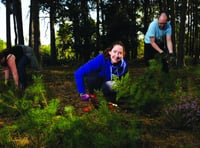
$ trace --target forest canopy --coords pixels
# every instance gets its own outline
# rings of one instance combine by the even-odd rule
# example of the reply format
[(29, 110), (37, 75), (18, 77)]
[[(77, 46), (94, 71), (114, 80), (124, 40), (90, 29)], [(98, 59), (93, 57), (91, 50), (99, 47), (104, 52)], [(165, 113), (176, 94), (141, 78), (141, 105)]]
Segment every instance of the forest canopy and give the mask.
[[(167, 1), (161, 0), (147, 0), (143, 1), (131, 0), (105, 0), (107, 1), (100, 0), (96, 1), (92, 0), (77, 1), (69, 0), (30, 0), (30, 5), (29, 46), (33, 47), (38, 59), (43, 54), (43, 50), (47, 51), (47, 49), (41, 48), (40, 33), (46, 29), (40, 30), (40, 25), (39, 12), (44, 12), (50, 15), (48, 18), (50, 26), (50, 42), (48, 54), (53, 62), (54, 63), (59, 60), (71, 60), (86, 61), (103, 50), (112, 42), (118, 40), (123, 41), (126, 47), (128, 60), (134, 61), (143, 57), (143, 38), (149, 24), (152, 20), (157, 18), (160, 11), (166, 11), (169, 15), (170, 19), (169, 20), (172, 26), (172, 34), (174, 50), (177, 56), (177, 66), (182, 67), (185, 63), (185, 59), (189, 60), (194, 64), (199, 64), (199, 26), (199, 14), (200, 9), (197, 1), (191, 0), (187, 1), (181, 0), (172, 1), (168, 0)], [(14, 44), (24, 44), (23, 28), (21, 4), (23, 3), (23, 0), (4, 0), (0, 1), (6, 6), (6, 13), (7, 21), (5, 22), (7, 26), (7, 46), (9, 47)], [(15, 34), (15, 43), (11, 43), (11, 34), (9, 29), (11, 16), (13, 14)], [(55, 25), (60, 27), (57, 32), (55, 29)], [(92, 13), (97, 18), (92, 17)]]

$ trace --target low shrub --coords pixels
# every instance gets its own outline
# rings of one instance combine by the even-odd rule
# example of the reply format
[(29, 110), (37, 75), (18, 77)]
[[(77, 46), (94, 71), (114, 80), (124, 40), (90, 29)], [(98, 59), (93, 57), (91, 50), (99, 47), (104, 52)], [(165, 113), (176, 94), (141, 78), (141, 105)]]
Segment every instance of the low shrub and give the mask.
[(160, 113), (164, 105), (168, 103), (172, 100), (172, 95), (173, 89), (175, 86), (174, 80), (171, 73), (165, 73), (160, 70), (161, 69), (159, 65), (161, 64), (160, 62), (156, 60), (152, 60), (150, 65), (144, 75), (139, 77), (137, 80), (133, 81), (131, 79), (129, 75), (130, 74), (128, 74), (120, 79), (115, 79), (116, 83), (116, 84), (113, 88), (116, 90), (117, 94), (117, 101), (122, 102), (126, 102), (131, 109), (135, 112), (141, 114), (147, 114), (156, 115)]
[(74, 115), (74, 108), (71, 106), (65, 106), (63, 114), (58, 114), (58, 110), (60, 102), (59, 99), (51, 99), (47, 101), (45, 93), (45, 89), (42, 82), (42, 77), (34, 77), (34, 85), (27, 89), (22, 97), (17, 100), (13, 100), (13, 105), (14, 103), (19, 113), (18, 118), (8, 125), (5, 126), (0, 129), (0, 146), (5, 147), (11, 146), (12, 147), (20, 147), (21, 145), (15, 141), (18, 139), (28, 139), (28, 142), (22, 146), (25, 147), (91, 147), (135, 147), (139, 138), (139, 130), (137, 127), (137, 118), (133, 118), (127, 117), (119, 113), (113, 112), (109, 110), (107, 102), (103, 98), (101, 99), (99, 108), (96, 110), (92, 110), (92, 112), (84, 114), (83, 116), (78, 116)]
[(181, 96), (177, 99), (175, 104), (170, 105), (165, 109), (166, 121), (168, 126), (177, 129), (186, 129), (198, 127), (200, 122), (200, 105), (199, 98), (196, 97), (192, 95), (189, 95), (185, 96)]

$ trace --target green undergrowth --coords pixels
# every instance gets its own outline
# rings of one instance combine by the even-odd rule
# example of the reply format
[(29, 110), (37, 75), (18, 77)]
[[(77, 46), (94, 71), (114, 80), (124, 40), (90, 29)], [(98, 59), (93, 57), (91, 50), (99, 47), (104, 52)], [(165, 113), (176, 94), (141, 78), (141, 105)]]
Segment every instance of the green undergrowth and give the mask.
[[(199, 88), (200, 81), (199, 76), (200, 72), (200, 67), (195, 67), (188, 69), (171, 69), (170, 73), (165, 73), (160, 70), (159, 62), (152, 59), (150, 67), (146, 68), (145, 74), (133, 79), (132, 78), (129, 73), (125, 76), (120, 79), (116, 78), (116, 83), (114, 88), (117, 92), (117, 101), (121, 107), (136, 115), (140, 118), (142, 127), (142, 136), (141, 136), (143, 143), (146, 147), (152, 147), (150, 146), (160, 147), (161, 144), (164, 147), (196, 147), (200, 146), (200, 144), (197, 139), (198, 139), (200, 133), (198, 132), (200, 128), (200, 97)], [(182, 143), (175, 141), (181, 137), (176, 137), (175, 132), (178, 136), (178, 133), (182, 133), (183, 139)], [(183, 137), (186, 135), (191, 135), (188, 137)]]
[(82, 116), (75, 115), (73, 106), (64, 106), (64, 114), (59, 114), (58, 111), (61, 99), (57, 98), (47, 100), (46, 95), (46, 91), (42, 80), (42, 76), (33, 76), (34, 85), (26, 89), (23, 95), (20, 94), (14, 90), (10, 89), (1, 94), (1, 104), (0, 102), (1, 114), (5, 117), (12, 119), (12, 122), (5, 125), (0, 128), (0, 146), (5, 147), (75, 147), (119, 147), (134, 147), (138, 145), (139, 137), (140, 132), (138, 128), (137, 118), (128, 118), (117, 113), (110, 111), (106, 102), (103, 98), (101, 99), (99, 109), (87, 114), (87, 113)]
[[(143, 147), (147, 148), (156, 147), (181, 147), (185, 148), (194, 147), (200, 147), (199, 141), (200, 135), (199, 131), (200, 127), (200, 95), (199, 91), (200, 85), (200, 67), (184, 69), (171, 69), (169, 73), (164, 73), (160, 70), (159, 63), (152, 61), (151, 66), (147, 68), (144, 74), (137, 77), (129, 73), (120, 79), (115, 78), (116, 84), (114, 88), (117, 92), (117, 96), (116, 101), (119, 107), (115, 110), (109, 109), (108, 105), (101, 92), (95, 92), (99, 101), (99, 108), (79, 116), (75, 114), (75, 108), (72, 106), (62, 106), (60, 98), (47, 98), (48, 91), (45, 88), (42, 75), (37, 76), (33, 76), (33, 85), (29, 86), (23, 93), (12, 86), (8, 87), (3, 84), (0, 85), (1, 92), (0, 97), (0, 116), (7, 121), (4, 125), (0, 124), (0, 147), (67, 147), (71, 148), (78, 147), (85, 148), (83, 147), (107, 148), (114, 147), (118, 148), (125, 147)], [(61, 105), (63, 111), (59, 112)]]

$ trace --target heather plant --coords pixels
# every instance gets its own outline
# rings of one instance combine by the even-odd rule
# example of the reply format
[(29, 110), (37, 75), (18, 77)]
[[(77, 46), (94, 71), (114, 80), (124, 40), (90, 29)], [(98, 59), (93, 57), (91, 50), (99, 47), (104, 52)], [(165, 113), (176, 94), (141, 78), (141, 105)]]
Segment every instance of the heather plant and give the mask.
[[(165, 109), (165, 114), (166, 122), (170, 127), (178, 129), (188, 129), (195, 128), (199, 127), (200, 115), (200, 104), (198, 84), (197, 86), (196, 83), (198, 79), (198, 73), (199, 69), (198, 66), (194, 73), (190, 74), (190, 76), (196, 81), (193, 81), (190, 77), (186, 79), (184, 76), (184, 79), (177, 79), (176, 84), (176, 88), (173, 94), (174, 102), (168, 105)], [(183, 72), (185, 73), (188, 75), (189, 75), (187, 72)]]
[(165, 112), (166, 118), (166, 122), (170, 127), (178, 129), (186, 129), (190, 128), (199, 127), (200, 119), (200, 105), (199, 98), (196, 97), (191, 94), (187, 95), (185, 95), (181, 96), (177, 99), (175, 104), (172, 104), (167, 107), (166, 106)]

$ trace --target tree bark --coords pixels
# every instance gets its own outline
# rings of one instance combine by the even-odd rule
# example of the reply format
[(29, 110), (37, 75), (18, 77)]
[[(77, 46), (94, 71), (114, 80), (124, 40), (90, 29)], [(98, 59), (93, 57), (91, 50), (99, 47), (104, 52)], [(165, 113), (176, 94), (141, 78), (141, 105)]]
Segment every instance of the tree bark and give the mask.
[(10, 21), (11, 7), (11, 2), (12, 1), (8, 0), (6, 2), (6, 36), (7, 44), (7, 48), (10, 48), (12, 43), (11, 42), (11, 34)]
[(50, 7), (50, 30), (51, 42), (50, 40), (51, 44), (50, 42), (51, 46), (51, 52), (52, 64), (56, 64), (57, 58), (57, 52), (55, 42), (55, 30), (54, 26), (55, 22), (55, 15), (54, 4), (55, 3), (51, 2)]
[(185, 30), (185, 24), (186, 16), (187, 2), (186, 0), (182, 0), (181, 13), (180, 28), (179, 36), (178, 51), (178, 57), (177, 66), (179, 67), (183, 67), (184, 61), (183, 63), (184, 59), (184, 46)]
[(30, 16), (31, 20), (30, 20), (29, 37), (30, 37), (29, 40), (29, 45), (33, 48), (35, 53), (38, 60), (40, 61), (40, 49), (39, 51), (41, 43), (40, 42), (40, 32), (39, 15), (39, 0), (31, 0), (31, 12)]
[(14, 8), (14, 12), (13, 16), (16, 27), (15, 29), (17, 30), (15, 30), (16, 34), (16, 43), (14, 44), (22, 44), (23, 46), (24, 42), (23, 27), (22, 15), (21, 4), (21, 0), (14, 0), (13, 2)]

